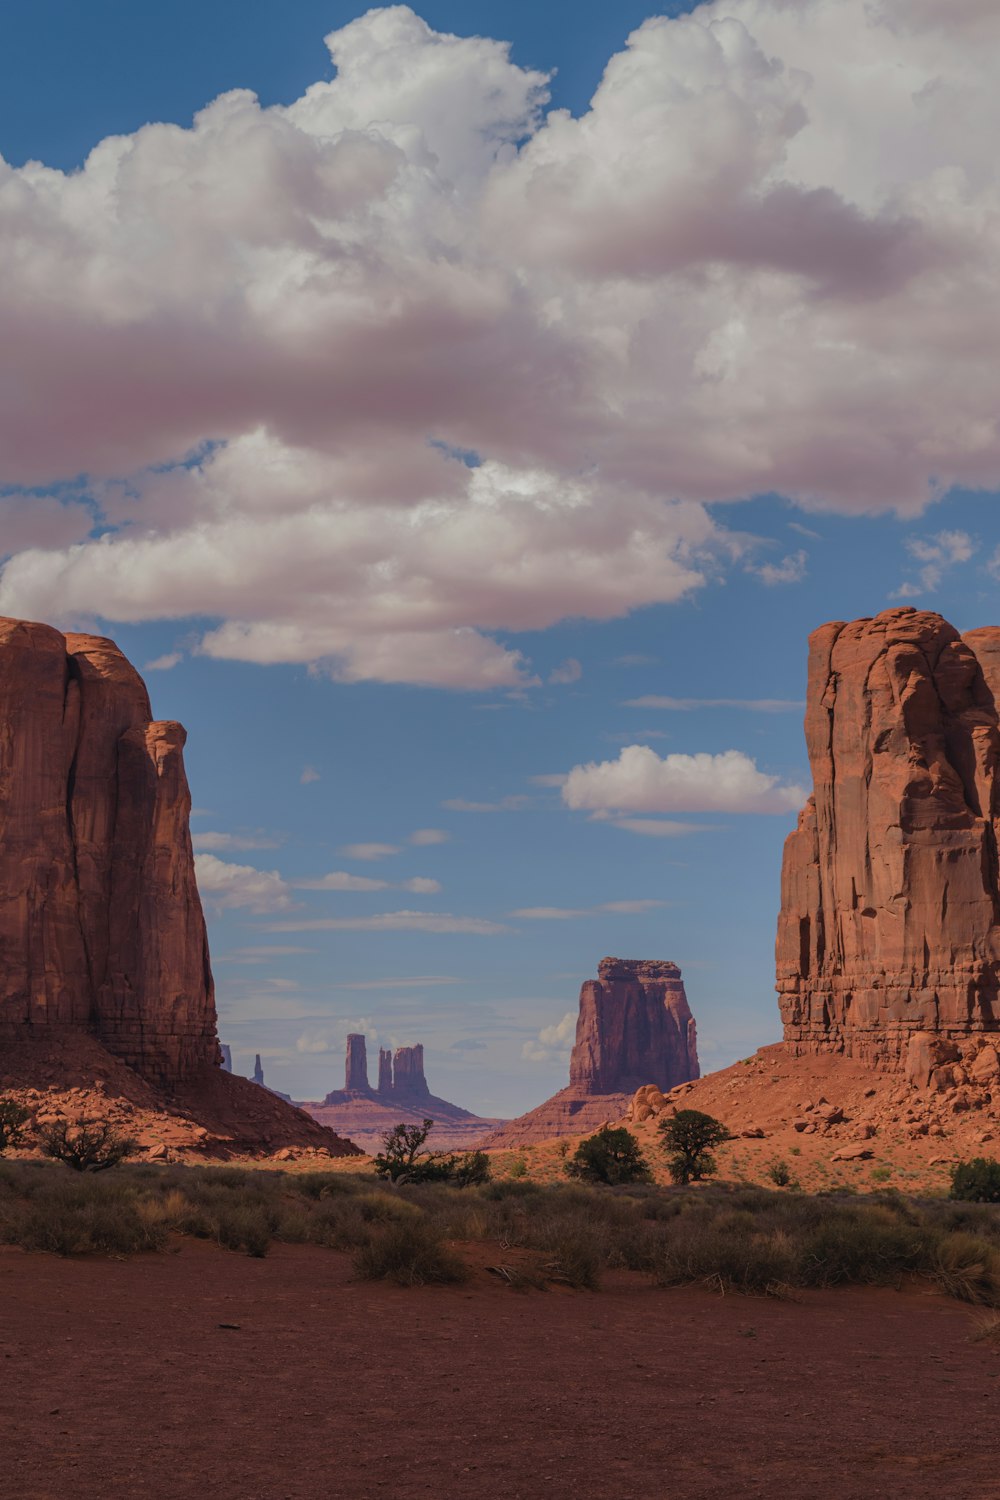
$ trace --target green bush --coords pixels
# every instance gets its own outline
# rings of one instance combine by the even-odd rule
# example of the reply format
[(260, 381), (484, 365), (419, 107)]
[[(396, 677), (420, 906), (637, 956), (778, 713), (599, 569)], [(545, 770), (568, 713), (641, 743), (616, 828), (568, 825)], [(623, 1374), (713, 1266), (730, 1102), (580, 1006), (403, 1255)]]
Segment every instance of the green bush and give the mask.
[(791, 1171), (786, 1162), (777, 1160), (768, 1167), (767, 1174), (771, 1182), (778, 1187), (785, 1187), (790, 1185), (793, 1180)]
[(377, 1176), (395, 1183), (438, 1182), (451, 1180), (455, 1170), (456, 1158), (439, 1153), (432, 1153), (422, 1149), (435, 1122), (425, 1117), (422, 1126), (399, 1124), (383, 1136), (383, 1151), (374, 1158), (374, 1169)]
[(977, 1158), (956, 1164), (952, 1169), (950, 1196), (953, 1200), (981, 1203), (1000, 1203), (1000, 1161), (989, 1158)]
[(727, 1127), (709, 1115), (697, 1110), (686, 1109), (679, 1111), (661, 1123), (659, 1127), (663, 1149), (668, 1153), (668, 1169), (674, 1182), (685, 1185), (716, 1173), (716, 1162), (710, 1151), (732, 1138)]
[(648, 1165), (642, 1155), (638, 1139), (625, 1128), (606, 1126), (580, 1143), (564, 1170), (570, 1176), (586, 1182), (617, 1185), (649, 1181), (652, 1176)]

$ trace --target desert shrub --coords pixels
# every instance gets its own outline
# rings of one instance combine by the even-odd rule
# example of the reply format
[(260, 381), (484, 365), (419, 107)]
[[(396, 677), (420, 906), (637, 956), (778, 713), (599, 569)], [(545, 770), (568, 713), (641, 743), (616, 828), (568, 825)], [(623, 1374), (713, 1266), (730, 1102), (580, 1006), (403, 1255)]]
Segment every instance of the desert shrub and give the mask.
[(271, 1242), (272, 1226), (266, 1211), (259, 1205), (235, 1205), (219, 1215), (216, 1236), (219, 1243), (226, 1248), (245, 1251), (247, 1255), (257, 1258), (265, 1257)]
[(452, 1179), (458, 1188), (476, 1187), (481, 1186), (491, 1181), (492, 1173), (490, 1158), (485, 1151), (475, 1150), (458, 1157), (453, 1164)]
[(959, 1201), (981, 1203), (1000, 1203), (1000, 1161), (989, 1158), (977, 1158), (954, 1165), (951, 1174), (950, 1198)]
[(709, 1115), (697, 1110), (686, 1109), (677, 1112), (659, 1125), (662, 1147), (668, 1154), (668, 1169), (674, 1181), (683, 1185), (703, 1179), (716, 1171), (716, 1162), (711, 1153), (714, 1148), (732, 1138), (726, 1126)]
[(508, 1173), (509, 1177), (516, 1180), (528, 1177), (528, 1167), (526, 1159), (521, 1155), (512, 1159), (508, 1168)]
[(929, 1270), (945, 1292), (958, 1300), (995, 1307), (1000, 1305), (1000, 1252), (995, 1245), (980, 1237), (954, 1231), (942, 1239), (934, 1252)]
[(446, 1181), (452, 1177), (456, 1159), (452, 1156), (425, 1151), (424, 1146), (435, 1121), (426, 1117), (421, 1126), (398, 1124), (383, 1136), (383, 1151), (374, 1158), (373, 1166), (377, 1176), (395, 1183)]
[(43, 1153), (79, 1172), (97, 1173), (115, 1167), (138, 1149), (137, 1142), (117, 1131), (108, 1121), (94, 1123), (59, 1121), (45, 1128), (40, 1134), (40, 1142)]
[(580, 1143), (564, 1170), (569, 1176), (588, 1182), (612, 1185), (627, 1184), (650, 1180), (652, 1174), (642, 1155), (638, 1139), (623, 1127), (614, 1128), (606, 1125), (593, 1135)]
[(767, 1174), (771, 1182), (778, 1187), (785, 1187), (790, 1185), (793, 1180), (791, 1171), (786, 1162), (777, 1160), (768, 1167)]
[(30, 1118), (30, 1111), (11, 1097), (0, 1096), (0, 1156), (7, 1150), (18, 1146), (23, 1136), (24, 1128)]
[(445, 1245), (436, 1227), (422, 1217), (376, 1226), (363, 1244), (358, 1247), (354, 1257), (355, 1274), (361, 1279), (372, 1280), (387, 1279), (403, 1286), (414, 1286), (432, 1283), (455, 1283), (467, 1279), (468, 1270), (458, 1256)]

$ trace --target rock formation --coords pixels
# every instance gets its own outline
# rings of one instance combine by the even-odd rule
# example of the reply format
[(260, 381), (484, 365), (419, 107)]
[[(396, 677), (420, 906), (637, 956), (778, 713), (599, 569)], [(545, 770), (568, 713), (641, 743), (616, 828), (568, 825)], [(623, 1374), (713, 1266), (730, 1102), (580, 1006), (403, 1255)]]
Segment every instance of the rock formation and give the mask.
[(347, 1038), (346, 1071), (347, 1088), (328, 1093), (322, 1101), (303, 1103), (301, 1107), (317, 1120), (373, 1151), (380, 1149), (385, 1133), (399, 1123), (421, 1123), (426, 1117), (435, 1121), (431, 1144), (437, 1149), (460, 1149), (473, 1144), (501, 1122), (476, 1115), (430, 1093), (424, 1071), (424, 1049), (422, 1044), (379, 1050), (379, 1087), (374, 1091), (368, 1083), (365, 1036), (354, 1033)]
[(252, 1081), (259, 1086), (264, 1087), (265, 1083), (261, 1056), (258, 1052), (255, 1056), (254, 1070), (252, 1076)]
[[(213, 981), (189, 831), (190, 796), (183, 766), (184, 730), (177, 722), (153, 722), (145, 684), (112, 641), (91, 635), (65, 635), (42, 624), (0, 618), (0, 1081), (34, 1082), (38, 1072), (57, 1067), (79, 1071), (73, 1057), (112, 1058), (162, 1096), (212, 1099), (211, 1110), (238, 1130), (243, 1086), (220, 1068)], [(339, 1149), (345, 1144), (316, 1134), (309, 1121), (285, 1109), (284, 1130)], [(254, 1100), (245, 1119), (245, 1139), (256, 1135), (259, 1105)]]
[(598, 965), (598, 979), (585, 982), (581, 989), (575, 1044), (570, 1058), (570, 1085), (531, 1112), (509, 1122), (486, 1142), (491, 1147), (515, 1146), (558, 1136), (589, 1131), (624, 1114), (633, 1094), (647, 1084), (664, 1093), (699, 1076), (695, 1028), (678, 965), (670, 962), (603, 958)]
[(369, 1085), (367, 1068), (366, 1039), (363, 1034), (349, 1034), (346, 1043), (345, 1072), (345, 1091), (354, 1091), (369, 1092)]
[(394, 1097), (414, 1102), (429, 1100), (431, 1096), (424, 1074), (424, 1051), (422, 1043), (417, 1045), (397, 1048), (393, 1057), (393, 1080), (392, 1089)]
[[(777, 982), (786, 1040), (797, 1052), (835, 1050), (877, 1066), (902, 1067), (912, 1043), (911, 1071), (927, 1081), (935, 1069), (958, 1063), (952, 1053), (971, 1038), (975, 1054), (1000, 1024), (1000, 890), (997, 837), (1000, 814), (1000, 629), (973, 630), (963, 637), (938, 614), (899, 607), (869, 619), (825, 625), (811, 635), (805, 731), (815, 789), (785, 847), (777, 947)], [(992, 1066), (989, 1048), (980, 1067)]]

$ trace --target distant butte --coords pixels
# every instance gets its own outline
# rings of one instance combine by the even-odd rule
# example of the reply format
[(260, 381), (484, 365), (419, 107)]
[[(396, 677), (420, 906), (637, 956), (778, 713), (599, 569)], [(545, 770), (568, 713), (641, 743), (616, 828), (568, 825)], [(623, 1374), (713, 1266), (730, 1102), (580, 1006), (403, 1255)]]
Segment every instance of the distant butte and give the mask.
[(393, 1052), (380, 1048), (378, 1058), (378, 1088), (369, 1084), (366, 1037), (360, 1033), (347, 1035), (344, 1089), (329, 1092), (322, 1101), (306, 1102), (301, 1105), (312, 1117), (336, 1131), (346, 1133), (366, 1150), (379, 1150), (385, 1133), (399, 1123), (412, 1124), (431, 1118), (435, 1123), (428, 1144), (435, 1149), (463, 1148), (477, 1142), (501, 1121), (483, 1118), (431, 1094), (424, 1074), (424, 1049), (422, 1044), (400, 1047)]
[(663, 1092), (699, 1077), (695, 1022), (689, 1006), (679, 966), (668, 961), (607, 958), (600, 960), (597, 980), (586, 980), (581, 989), (575, 1044), (570, 1058), (570, 1085), (536, 1108), (501, 1127), (486, 1143), (491, 1148), (517, 1146), (562, 1135), (579, 1134), (622, 1116), (633, 1094), (644, 1085), (654, 1085)]

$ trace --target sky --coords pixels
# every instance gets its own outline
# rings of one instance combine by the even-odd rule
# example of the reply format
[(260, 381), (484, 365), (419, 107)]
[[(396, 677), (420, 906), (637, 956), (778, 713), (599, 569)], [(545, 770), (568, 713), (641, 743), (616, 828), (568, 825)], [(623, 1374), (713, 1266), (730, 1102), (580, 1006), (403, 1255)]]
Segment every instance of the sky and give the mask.
[(673, 959), (682, 967), (707, 1071), (779, 1038), (772, 960), (782, 845), (810, 786), (801, 728), (807, 632), (901, 604), (939, 610), (960, 629), (1000, 622), (1000, 366), (997, 9), (992, 0), (723, 0), (697, 7), (480, 1), (371, 9), (306, 0), (179, 0), (156, 8), (121, 0), (7, 0), (0, 22), (0, 613), (111, 634), (146, 675), (156, 715), (185, 723), (200, 885), (208, 917), (223, 1037), (244, 1073), (260, 1051), (269, 1084), (302, 1099), (342, 1086), (345, 1034), (365, 1030), (370, 1047), (424, 1042), (432, 1091), (492, 1117), (527, 1109), (564, 1084), (578, 991), (603, 956)]

